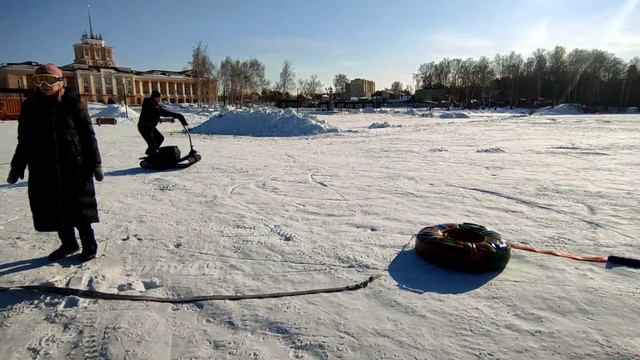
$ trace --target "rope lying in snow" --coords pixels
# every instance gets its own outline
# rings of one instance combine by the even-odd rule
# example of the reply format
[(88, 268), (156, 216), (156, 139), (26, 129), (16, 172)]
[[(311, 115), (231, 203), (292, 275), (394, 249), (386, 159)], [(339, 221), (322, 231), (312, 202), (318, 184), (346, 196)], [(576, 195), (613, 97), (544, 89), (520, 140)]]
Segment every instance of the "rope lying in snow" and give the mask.
[(578, 256), (565, 252), (557, 250), (549, 249), (539, 249), (522, 245), (512, 243), (511, 245), (513, 249), (516, 249), (525, 251), (538, 253), (550, 255), (572, 259), (573, 260), (590, 262), (605, 263), (607, 262), (607, 257), (597, 256)]
[(354, 291), (366, 288), (372, 282), (382, 276), (382, 274), (376, 274), (371, 276), (366, 280), (359, 283), (348, 285), (343, 287), (325, 288), (297, 291), (256, 294), (226, 295), (213, 295), (195, 296), (180, 298), (170, 298), (141, 295), (134, 295), (107, 293), (98, 291), (61, 287), (46, 285), (28, 285), (9, 287), (0, 287), (0, 291), (23, 290), (28, 290), (48, 293), (52, 293), (67, 296), (74, 296), (92, 299), (115, 300), (138, 301), (165, 303), (185, 303), (214, 300), (228, 300), (232, 301), (252, 299), (260, 299), (290, 297), (313, 294), (345, 292), (346, 291)]
[[(289, 297), (326, 293), (334, 293), (351, 291), (355, 291), (366, 288), (370, 283), (383, 276), (385, 272), (380, 272), (373, 275), (361, 282), (341, 287), (312, 289), (308, 290), (255, 294), (227, 295), (211, 295), (195, 296), (180, 298), (161, 297), (142, 295), (135, 295), (108, 293), (92, 290), (88, 290), (55, 286), (51, 285), (27, 285), (4, 287), (0, 285), (0, 292), (9, 291), (17, 291), (26, 290), (70, 296), (75, 296), (83, 298), (109, 300), (136, 301), (140, 301), (164, 303), (186, 303), (202, 301), (219, 300), (228, 300), (233, 301), (253, 299), (263, 299)], [(404, 252), (416, 236), (415, 233), (398, 253)], [(396, 259), (394, 258), (391, 263)]]
[[(371, 283), (385, 274), (381, 272), (371, 276), (367, 279), (361, 282), (341, 287), (312, 289), (308, 290), (255, 294), (227, 295), (211, 295), (195, 296), (180, 298), (161, 297), (142, 295), (135, 295), (108, 293), (92, 290), (88, 290), (55, 286), (51, 285), (27, 285), (6, 287), (0, 286), (0, 292), (7, 291), (17, 291), (26, 290), (70, 296), (75, 296), (83, 298), (109, 300), (140, 301), (164, 303), (186, 303), (202, 301), (219, 300), (228, 300), (233, 301), (253, 299), (261, 299), (291, 297), (306, 295), (326, 293), (334, 293), (360, 290), (365, 288)], [(403, 252), (407, 247), (412, 242), (416, 235), (412, 235), (410, 239), (401, 249), (399, 253)]]
[[(308, 290), (255, 294), (225, 295), (208, 295), (177, 298), (107, 293), (93, 290), (87, 290), (46, 285), (27, 285), (7, 287), (0, 286), (0, 292), (26, 290), (92, 299), (138, 301), (165, 303), (185, 303), (215, 300), (228, 300), (233, 301), (253, 299), (261, 299), (290, 297), (315, 294), (354, 291), (366, 288), (370, 283), (383, 276), (383, 273), (378, 273), (361, 282), (341, 287), (312, 289)], [(551, 249), (540, 249), (512, 243), (512, 248), (520, 250), (557, 256), (579, 261), (617, 264), (640, 269), (640, 260), (611, 255), (607, 257), (597, 256), (578, 256), (569, 253)], [(402, 248), (399, 253), (404, 252), (415, 236), (414, 234), (409, 241)]]
[(608, 263), (635, 268), (640, 268), (640, 260), (629, 258), (611, 255), (607, 257), (603, 256), (579, 256), (558, 250), (548, 249), (539, 249), (513, 243), (511, 245), (513, 249), (556, 256), (570, 259), (578, 261), (602, 263)]

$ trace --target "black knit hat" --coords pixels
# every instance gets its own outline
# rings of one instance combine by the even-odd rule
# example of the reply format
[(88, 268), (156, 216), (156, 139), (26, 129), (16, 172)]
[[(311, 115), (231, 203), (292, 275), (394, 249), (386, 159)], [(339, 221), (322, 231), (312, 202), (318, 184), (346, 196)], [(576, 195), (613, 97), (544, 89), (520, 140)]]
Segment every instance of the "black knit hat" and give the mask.
[(151, 98), (160, 98), (161, 96), (160, 92), (156, 90), (153, 90), (151, 94)]

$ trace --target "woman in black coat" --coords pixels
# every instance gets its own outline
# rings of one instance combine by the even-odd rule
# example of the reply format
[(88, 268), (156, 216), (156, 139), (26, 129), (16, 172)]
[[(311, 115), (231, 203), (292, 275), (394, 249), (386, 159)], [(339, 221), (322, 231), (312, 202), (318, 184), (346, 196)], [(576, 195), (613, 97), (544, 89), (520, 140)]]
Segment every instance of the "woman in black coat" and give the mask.
[(18, 144), (11, 163), (11, 168), (7, 181), (13, 183), (24, 177), (25, 167), (29, 168), (28, 192), (35, 230), (43, 232), (57, 231), (62, 243), (60, 247), (49, 255), (49, 260), (58, 260), (79, 250), (74, 228), (78, 229), (82, 245), (81, 260), (86, 261), (96, 257), (97, 245), (91, 224), (99, 222), (93, 177), (100, 182), (103, 178), (100, 153), (91, 121), (78, 96), (64, 91), (62, 71), (53, 64), (39, 66), (34, 77), (37, 89), (34, 95), (25, 101), (22, 107), (18, 128)]

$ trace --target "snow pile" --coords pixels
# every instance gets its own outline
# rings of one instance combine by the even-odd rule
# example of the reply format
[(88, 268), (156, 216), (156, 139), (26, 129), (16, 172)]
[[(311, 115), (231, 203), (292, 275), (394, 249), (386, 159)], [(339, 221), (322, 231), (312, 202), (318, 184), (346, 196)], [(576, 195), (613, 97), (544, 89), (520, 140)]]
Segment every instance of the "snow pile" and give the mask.
[(443, 119), (462, 118), (470, 118), (470, 117), (467, 113), (463, 112), (453, 111), (446, 111), (448, 112), (443, 112), (438, 115), (438, 117)]
[(362, 113), (369, 114), (371, 114), (376, 113), (376, 109), (372, 108), (364, 108), (363, 110), (362, 108)]
[(475, 152), (480, 153), (502, 153), (506, 152), (502, 149), (498, 147), (491, 147), (493, 148), (479, 149)]
[(261, 108), (233, 110), (235, 109), (223, 109), (219, 115), (213, 116), (208, 120), (199, 126), (192, 129), (192, 133), (212, 135), (236, 135), (266, 137), (281, 137), (314, 135), (331, 132), (336, 132), (339, 130), (331, 126), (311, 115), (299, 115), (295, 110), (291, 109), (282, 110), (273, 108), (259, 107)]
[(90, 117), (94, 118), (96, 114), (106, 109), (107, 107), (107, 105), (100, 103), (88, 103), (87, 109), (90, 116)]
[(411, 108), (407, 110), (407, 114), (409, 115), (413, 115), (414, 116), (418, 115), (417, 110), (415, 108)]
[(543, 116), (548, 115), (580, 115), (584, 114), (584, 112), (579, 104), (561, 104), (554, 107), (548, 107), (540, 108), (531, 115), (539, 115)]
[(394, 127), (402, 127), (402, 125), (392, 125), (388, 122), (386, 121), (382, 123), (375, 122), (369, 125), (369, 129), (387, 128)]
[(189, 125), (194, 126), (200, 125), (206, 121), (210, 118), (219, 114), (221, 109), (217, 107), (199, 107), (195, 104), (163, 104), (164, 108), (170, 111), (175, 112), (182, 114), (185, 118)]
[(119, 122), (128, 122), (137, 121), (139, 117), (139, 113), (135, 111), (130, 108), (126, 109), (125, 106), (118, 104), (109, 104), (101, 110), (94, 113), (90, 116), (94, 119), (101, 118), (115, 118)]

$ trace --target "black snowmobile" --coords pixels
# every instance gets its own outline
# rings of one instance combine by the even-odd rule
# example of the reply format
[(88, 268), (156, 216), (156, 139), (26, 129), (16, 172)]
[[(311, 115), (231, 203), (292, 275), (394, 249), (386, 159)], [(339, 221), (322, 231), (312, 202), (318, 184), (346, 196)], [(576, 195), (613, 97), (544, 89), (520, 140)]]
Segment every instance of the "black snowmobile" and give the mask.
[(193, 147), (189, 130), (185, 125), (184, 128), (188, 136), (190, 145), (190, 151), (186, 156), (182, 157), (178, 146), (168, 146), (160, 147), (155, 155), (139, 158), (141, 159), (140, 166), (146, 169), (160, 170), (173, 169), (179, 169), (188, 167), (200, 161), (201, 157)]

